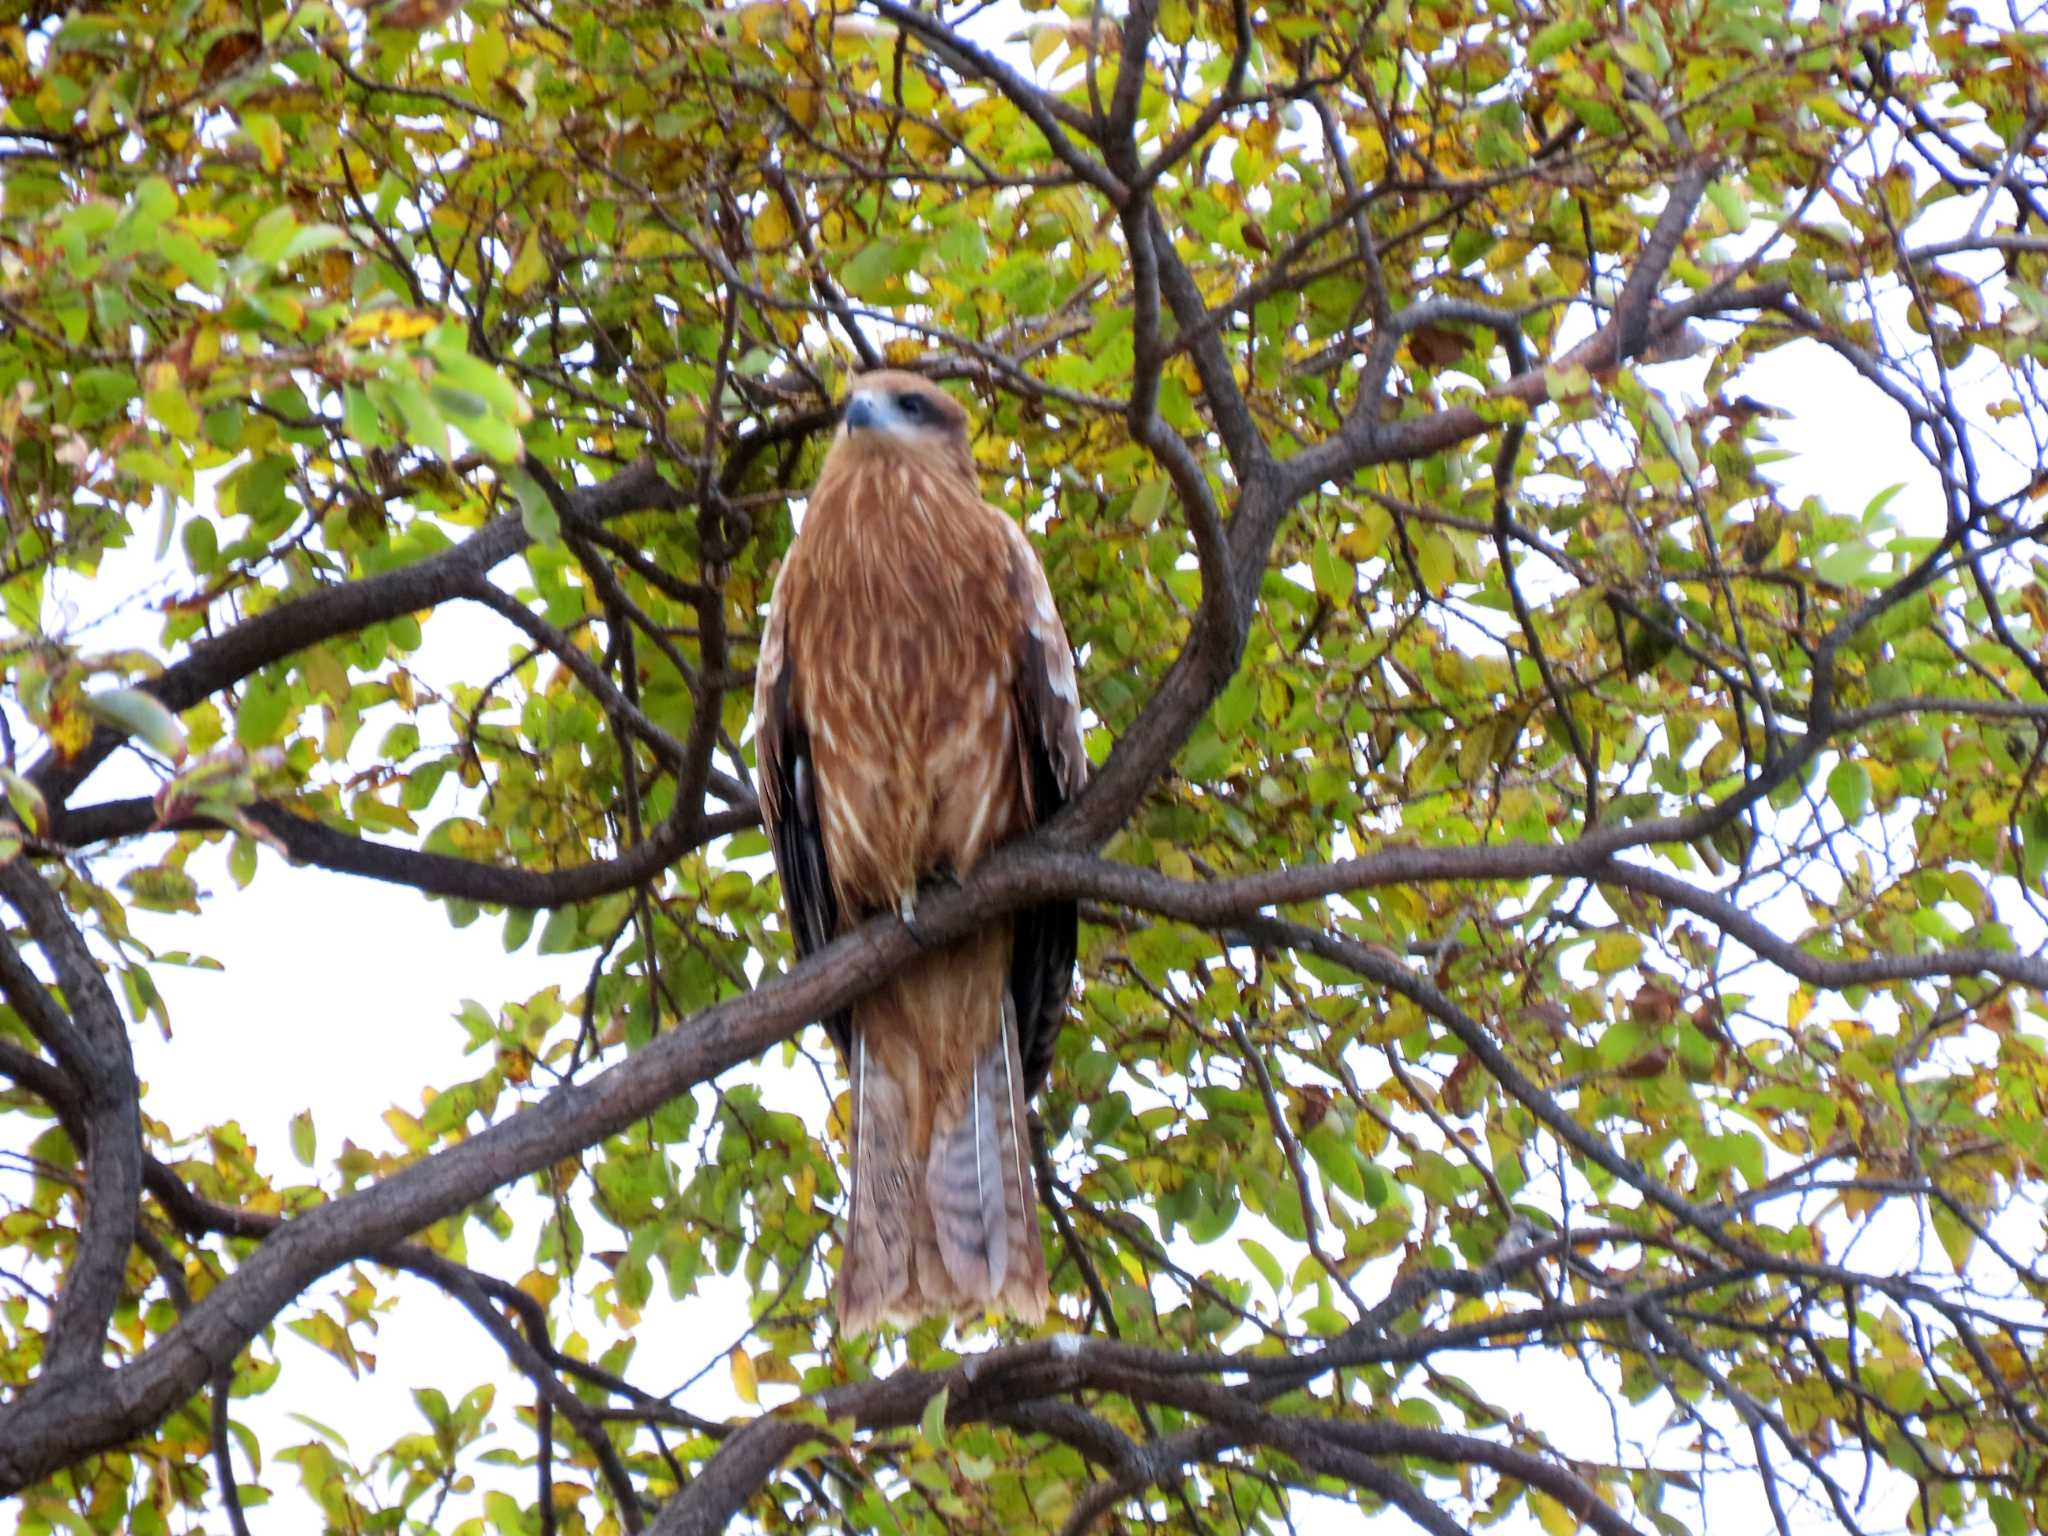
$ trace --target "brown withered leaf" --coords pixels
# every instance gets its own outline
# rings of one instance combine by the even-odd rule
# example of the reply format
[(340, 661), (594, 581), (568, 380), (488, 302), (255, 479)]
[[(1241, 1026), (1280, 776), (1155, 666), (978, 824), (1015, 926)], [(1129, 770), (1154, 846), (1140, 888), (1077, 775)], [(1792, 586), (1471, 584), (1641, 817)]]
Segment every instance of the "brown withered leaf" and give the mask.
[(1616, 1076), (1626, 1079), (1643, 1079), (1660, 1075), (1671, 1061), (1672, 1053), (1668, 1046), (1658, 1045), (1640, 1054), (1616, 1069)]
[(1718, 1012), (1712, 1003), (1703, 1003), (1690, 1016), (1692, 1024), (1703, 1036), (1724, 1046), (1733, 1043), (1718, 1016)]
[(208, 49), (201, 65), (200, 82), (203, 87), (211, 87), (232, 73), (261, 47), (260, 34), (253, 31), (231, 32), (219, 38)]
[(1485, 1081), (1479, 1075), (1479, 1059), (1470, 1053), (1462, 1053), (1456, 1065), (1441, 1085), (1440, 1096), (1445, 1108), (1454, 1115), (1462, 1117), (1471, 1113), (1477, 1106)]
[(1637, 992), (1631, 1002), (1631, 1011), (1635, 1019), (1647, 1025), (1658, 1026), (1668, 1023), (1675, 1017), (1682, 999), (1667, 987), (1651, 983), (1644, 986)]
[(1470, 342), (1461, 332), (1432, 324), (1425, 324), (1416, 328), (1408, 337), (1409, 350), (1417, 362), (1428, 368), (1438, 368), (1447, 366), (1461, 358), (1470, 350)]
[(1298, 1090), (1300, 1130), (1303, 1135), (1311, 1131), (1328, 1115), (1331, 1105), (1331, 1097), (1328, 1090), (1316, 1084), (1307, 1084)]

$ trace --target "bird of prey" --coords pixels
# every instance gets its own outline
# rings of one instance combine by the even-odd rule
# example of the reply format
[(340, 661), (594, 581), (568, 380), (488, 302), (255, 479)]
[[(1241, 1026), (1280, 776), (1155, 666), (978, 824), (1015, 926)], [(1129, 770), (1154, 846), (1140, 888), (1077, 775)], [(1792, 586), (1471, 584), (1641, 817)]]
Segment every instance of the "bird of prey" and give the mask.
[[(980, 497), (964, 408), (936, 385), (905, 371), (874, 371), (856, 379), (803, 521), (775, 584), (756, 677), (755, 734), (759, 794), (798, 954), (808, 954), (880, 911), (912, 916), (921, 879), (965, 876), (989, 850), (1040, 825), (1081, 789), (1086, 773), (1072, 654), (1043, 570), (1023, 529)], [(850, 1200), (835, 1302), (842, 1331), (999, 1311), (1036, 1323), (1048, 1305), (1025, 1104), (1045, 1079), (1069, 998), (1078, 923), (1073, 902), (1032, 907), (919, 957), (860, 1002), (825, 1021), (850, 1075)]]

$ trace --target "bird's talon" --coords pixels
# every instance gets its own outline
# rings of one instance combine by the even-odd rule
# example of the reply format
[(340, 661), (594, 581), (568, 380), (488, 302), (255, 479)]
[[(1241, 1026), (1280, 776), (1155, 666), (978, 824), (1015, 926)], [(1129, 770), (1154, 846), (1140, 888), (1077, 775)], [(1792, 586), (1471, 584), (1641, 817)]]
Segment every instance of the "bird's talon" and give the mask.
[(913, 939), (921, 949), (929, 946), (916, 921), (916, 893), (913, 889), (904, 891), (899, 897), (899, 916)]

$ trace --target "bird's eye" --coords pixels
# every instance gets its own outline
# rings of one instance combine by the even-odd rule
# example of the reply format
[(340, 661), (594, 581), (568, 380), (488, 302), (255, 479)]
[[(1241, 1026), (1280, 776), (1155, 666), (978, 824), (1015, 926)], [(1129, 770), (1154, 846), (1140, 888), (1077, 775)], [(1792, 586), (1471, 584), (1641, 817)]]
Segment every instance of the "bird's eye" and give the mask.
[(914, 420), (922, 419), (927, 409), (926, 402), (918, 395), (906, 393), (896, 396), (896, 404), (901, 413), (907, 418)]

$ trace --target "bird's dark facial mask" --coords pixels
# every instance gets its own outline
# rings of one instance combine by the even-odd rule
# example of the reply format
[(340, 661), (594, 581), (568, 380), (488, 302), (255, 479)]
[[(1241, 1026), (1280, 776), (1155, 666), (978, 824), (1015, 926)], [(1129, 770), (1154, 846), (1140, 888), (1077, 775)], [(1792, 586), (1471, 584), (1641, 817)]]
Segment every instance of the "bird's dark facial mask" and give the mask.
[(942, 437), (954, 432), (957, 425), (950, 412), (928, 395), (912, 390), (877, 389), (858, 390), (849, 399), (842, 415), (842, 426), (845, 433), (880, 433), (903, 437), (925, 434)]

